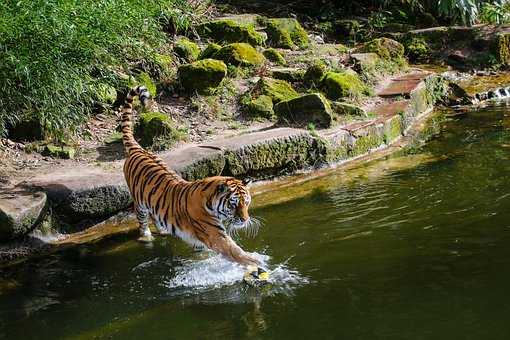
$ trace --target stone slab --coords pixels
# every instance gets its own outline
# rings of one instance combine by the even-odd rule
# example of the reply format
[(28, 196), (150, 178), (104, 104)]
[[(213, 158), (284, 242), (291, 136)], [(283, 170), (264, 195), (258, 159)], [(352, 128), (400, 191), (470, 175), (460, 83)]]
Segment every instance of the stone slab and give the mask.
[(399, 77), (393, 78), (389, 84), (377, 92), (376, 94), (381, 97), (395, 97), (400, 96), (409, 97), (412, 92), (418, 87), (422, 80), (431, 74), (427, 72), (415, 72)]
[(9, 190), (4, 190), (0, 192), (0, 241), (8, 240), (22, 236), (29, 232), (41, 218), (45, 210), (47, 198), (45, 192), (34, 192), (20, 188), (14, 188)]

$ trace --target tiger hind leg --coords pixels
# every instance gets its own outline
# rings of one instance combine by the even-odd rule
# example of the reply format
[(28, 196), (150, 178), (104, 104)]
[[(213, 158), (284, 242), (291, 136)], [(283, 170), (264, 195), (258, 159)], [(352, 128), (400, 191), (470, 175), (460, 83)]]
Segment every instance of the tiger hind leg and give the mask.
[(135, 209), (138, 222), (139, 222), (139, 227), (140, 235), (138, 239), (137, 238), (138, 241), (148, 243), (154, 241), (154, 237), (153, 237), (148, 224), (149, 214), (147, 210), (139, 206), (138, 205)]

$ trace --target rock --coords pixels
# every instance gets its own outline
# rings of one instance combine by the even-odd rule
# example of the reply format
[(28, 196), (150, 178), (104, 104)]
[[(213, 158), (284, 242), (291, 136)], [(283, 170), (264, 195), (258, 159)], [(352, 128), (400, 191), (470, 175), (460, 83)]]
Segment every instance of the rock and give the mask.
[(199, 59), (206, 59), (210, 58), (217, 52), (221, 49), (221, 45), (215, 43), (211, 43), (206, 46), (206, 47), (201, 53), (199, 57)]
[(67, 146), (57, 146), (53, 144), (50, 144), (46, 145), (42, 153), (44, 156), (48, 156), (56, 158), (69, 159), (74, 159), (75, 155), (76, 152), (74, 148)]
[(378, 38), (370, 41), (364, 44), (359, 48), (355, 51), (358, 52), (365, 53), (369, 52), (376, 53), (380, 57), (387, 60), (390, 59), (396, 59), (403, 58), (404, 54), (404, 46), (400, 43), (394, 40), (387, 38)]
[(455, 51), (454, 51), (448, 55), (447, 59), (449, 63), (454, 64), (456, 64), (465, 65), (468, 60), (467, 56), (461, 51), (459, 50)]
[(307, 94), (300, 97), (285, 101), (283, 101), (275, 105), (274, 109), (280, 121), (305, 126), (310, 123), (314, 124), (318, 127), (322, 127), (326, 128), (332, 126), (334, 118), (333, 117), (333, 112), (327, 99), (322, 95), (318, 93), (314, 93), (312, 94)]
[(222, 61), (211, 59), (205, 59), (193, 63), (180, 66), (178, 70), (178, 77), (182, 86), (188, 91), (191, 92), (196, 91), (200, 93), (207, 93), (212, 89), (218, 87), (227, 74), (227, 66)]
[[(152, 98), (154, 98), (157, 94), (157, 88), (155, 83), (147, 72), (141, 72), (135, 77), (130, 77), (128, 83), (128, 88), (132, 88), (136, 86), (141, 85), (145, 86), (148, 90)], [(135, 101), (138, 101), (138, 98), (136, 98)]]
[(202, 24), (197, 27), (197, 31), (201, 37), (209, 38), (215, 41), (225, 43), (237, 43), (235, 42), (247, 43), (256, 46), (264, 44), (265, 38), (262, 34), (256, 31), (253, 25), (249, 24), (241, 24), (229, 19), (218, 19), (220, 20), (215, 20)]
[(246, 110), (250, 117), (255, 118), (263, 118), (270, 119), (274, 117), (273, 102), (270, 96), (264, 95), (260, 95), (258, 98), (252, 99), (247, 103), (245, 105)]
[(226, 20), (233, 21), (240, 25), (247, 26), (251, 26), (255, 28), (257, 30), (262, 28), (260, 24), (263, 20), (262, 16), (261, 16), (257, 14), (246, 13), (244, 14), (232, 14), (220, 17), (215, 19), (216, 20)]
[(289, 83), (283, 80), (274, 79), (265, 77), (262, 77), (257, 84), (257, 88), (260, 92), (262, 94), (269, 96), (275, 104), (283, 101), (299, 97), (299, 95), (292, 87)]
[(0, 241), (6, 241), (26, 234), (33, 229), (37, 223), (42, 217), (44, 213), (46, 205), (46, 194), (43, 192), (33, 192), (18, 188), (12, 190), (0, 192)]
[(290, 82), (299, 82), (303, 81), (305, 73), (305, 71), (301, 69), (295, 68), (272, 68), (271, 70), (271, 74), (272, 78), (283, 80)]
[(179, 38), (174, 45), (173, 51), (181, 58), (188, 62), (192, 62), (198, 59), (200, 53), (200, 49), (197, 44), (193, 42), (186, 38)]
[(282, 54), (275, 49), (271, 48), (270, 48), (263, 51), (263, 55), (267, 58), (266, 59), (279, 65), (286, 65), (286, 61)]
[(290, 18), (275, 18), (273, 19), (267, 19), (263, 22), (266, 26), (265, 30), (268, 36), (268, 41), (269, 45), (277, 48), (296, 49), (296, 48), (303, 49), (309, 46), (309, 40), (306, 32), (296, 19)]
[(443, 101), (446, 105), (450, 106), (457, 105), (468, 105), (473, 103), (473, 97), (467, 93), (465, 89), (453, 82), (448, 82), (448, 88), (447, 93)]
[(350, 61), (353, 65), (354, 70), (364, 70), (369, 69), (375, 67), (380, 60), (379, 56), (375, 53), (354, 53), (350, 55)]
[(334, 112), (338, 115), (346, 115), (353, 116), (366, 117), (367, 115), (365, 111), (366, 110), (364, 110), (358, 106), (351, 104), (343, 102), (338, 102), (334, 101), (332, 102), (331, 103), (331, 107), (333, 111)]
[(343, 72), (327, 72), (323, 78), (321, 84), (321, 88), (326, 94), (329, 99), (334, 100), (341, 98), (350, 97), (359, 97), (364, 94), (368, 94), (368, 90), (355, 73)]
[(327, 66), (323, 61), (319, 60), (315, 60), (311, 65), (309, 65), (304, 75), (304, 81), (307, 86), (314, 88), (318, 88), (327, 70)]
[(134, 133), (137, 138), (140, 139), (140, 144), (145, 147), (154, 145), (155, 140), (160, 140), (165, 139), (168, 143), (168, 145), (175, 143), (178, 138), (176, 129), (175, 129), (169, 116), (160, 112), (145, 112), (141, 114), (134, 128)]
[(39, 119), (32, 117), (26, 117), (13, 125), (7, 124), (8, 137), (14, 141), (31, 141), (42, 140), (44, 136), (43, 127)]
[(213, 56), (212, 58), (217, 59), (224, 61), (227, 65), (242, 66), (257, 66), (262, 64), (265, 60), (264, 56), (249, 44), (245, 43), (233, 43), (223, 47), (217, 52)]

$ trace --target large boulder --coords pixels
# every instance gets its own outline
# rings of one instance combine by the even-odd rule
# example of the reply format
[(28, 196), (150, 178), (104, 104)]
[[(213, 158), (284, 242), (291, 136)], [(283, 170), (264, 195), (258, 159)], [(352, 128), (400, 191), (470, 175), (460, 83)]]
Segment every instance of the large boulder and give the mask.
[(185, 38), (180, 38), (175, 42), (173, 51), (181, 58), (188, 62), (192, 62), (198, 59), (200, 53), (200, 49), (197, 44)]
[(221, 49), (221, 45), (215, 43), (211, 43), (206, 46), (206, 48), (200, 53), (199, 58), (200, 59), (208, 59), (210, 58), (217, 52)]
[(76, 151), (73, 147), (67, 146), (60, 146), (52, 144), (47, 144), (44, 148), (42, 152), (43, 156), (49, 156), (54, 158), (69, 159), (74, 159), (75, 157)]
[(197, 31), (201, 37), (209, 38), (215, 41), (225, 43), (244, 42), (256, 46), (264, 44), (265, 36), (255, 30), (254, 26), (250, 24), (244, 24), (228, 19), (220, 19), (204, 23), (197, 27)]
[(404, 57), (404, 46), (400, 43), (394, 40), (387, 38), (378, 38), (370, 41), (364, 44), (358, 48), (356, 52), (361, 53), (376, 53), (380, 57), (384, 59), (398, 59)]
[(289, 83), (283, 80), (282, 80), (263, 77), (258, 81), (256, 89), (262, 94), (269, 96), (275, 104), (281, 102), (279, 101), (284, 101), (299, 97), (299, 95), (292, 87)]
[(180, 66), (178, 70), (178, 76), (181, 84), (186, 90), (191, 92), (194, 91), (201, 93), (206, 93), (212, 89), (218, 87), (226, 75), (227, 73), (227, 66), (221, 61), (213, 59), (205, 59), (193, 63)]
[(166, 149), (182, 138), (181, 134), (178, 129), (175, 128), (170, 117), (166, 114), (159, 112), (143, 112), (140, 116), (135, 126), (134, 131), (135, 136), (140, 140), (140, 144), (145, 147), (155, 147), (158, 149)]
[(352, 72), (327, 72), (324, 76), (321, 83), (321, 88), (326, 94), (329, 99), (334, 100), (341, 98), (352, 97), (360, 97), (361, 95), (368, 94), (368, 89), (362, 82), (359, 78), (356, 73)]
[(279, 118), (280, 121), (292, 124), (292, 125), (296, 124), (302, 126), (304, 126), (311, 123), (318, 127), (322, 127), (326, 128), (332, 126), (334, 119), (333, 112), (327, 99), (322, 94), (316, 93), (311, 94), (307, 94), (300, 97), (278, 103), (274, 108), (275, 112)]
[(261, 118), (270, 119), (274, 117), (273, 105), (273, 101), (271, 97), (266, 95), (261, 95), (258, 97), (250, 100), (245, 103), (245, 108), (247, 112), (251, 118)]
[(268, 42), (271, 46), (280, 48), (293, 49), (303, 49), (309, 46), (309, 41), (307, 33), (295, 18), (274, 18), (272, 19), (267, 19), (263, 22), (266, 26), (265, 30), (268, 36)]
[(33, 192), (22, 189), (14, 189), (10, 191), (4, 191), (0, 193), (0, 241), (9, 240), (24, 235), (29, 232), (42, 217), (44, 213), (46, 205), (46, 194), (43, 192)]
[(254, 47), (249, 44), (245, 43), (233, 43), (227, 45), (223, 47), (212, 56), (212, 58), (224, 61), (227, 64), (237, 66), (258, 66), (262, 64), (265, 59), (263, 55), (257, 51)]
[(278, 67), (276, 68), (272, 68), (271, 71), (271, 77), (277, 79), (284, 80), (290, 82), (302, 82), (304, 78), (305, 71), (299, 68), (282, 67)]

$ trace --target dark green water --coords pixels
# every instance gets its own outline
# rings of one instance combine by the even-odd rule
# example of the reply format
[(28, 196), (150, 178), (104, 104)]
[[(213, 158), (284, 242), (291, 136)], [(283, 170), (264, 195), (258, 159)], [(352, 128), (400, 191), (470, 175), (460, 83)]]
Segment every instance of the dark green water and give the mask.
[(510, 107), (499, 106), (470, 112), (466, 116), (450, 117), (443, 125), (443, 133), (412, 155), (374, 162), (367, 166), (347, 172), (339, 170), (325, 177), (255, 197), (261, 207), (253, 209), (252, 214), (264, 219), (264, 226), (254, 240), (243, 237), (240, 242), (249, 250), (269, 255), (269, 267), (276, 269), (273, 285), (259, 290), (247, 287), (236, 280), (243, 272), (216, 258), (192, 253), (187, 247), (172, 239), (160, 239), (151, 247), (138, 244), (126, 236), (96, 245), (75, 249), (24, 265), (13, 272), (0, 272), (0, 338), (19, 339), (249, 339), (510, 339)]

